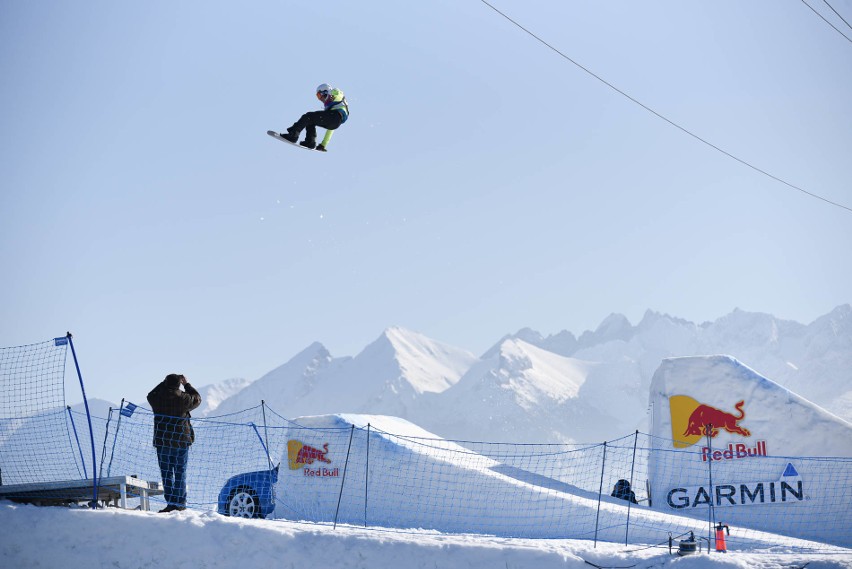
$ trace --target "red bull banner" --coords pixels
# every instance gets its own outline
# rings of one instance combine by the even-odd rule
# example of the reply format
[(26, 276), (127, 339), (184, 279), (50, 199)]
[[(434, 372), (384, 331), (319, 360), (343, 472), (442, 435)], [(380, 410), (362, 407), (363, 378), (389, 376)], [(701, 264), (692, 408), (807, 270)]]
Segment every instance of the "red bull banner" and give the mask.
[(339, 468), (329, 468), (318, 465), (311, 467), (316, 462), (331, 464), (332, 461), (327, 457), (329, 451), (328, 447), (328, 443), (324, 443), (321, 449), (304, 443), (301, 441), (292, 439), (287, 442), (288, 456), (288, 465), (291, 470), (295, 470), (302, 469), (304, 475), (311, 477), (335, 477), (339, 476)]
[[(717, 408), (700, 402), (687, 395), (674, 395), (669, 398), (669, 406), (671, 414), (671, 423), (673, 444), (675, 448), (685, 448), (695, 444), (709, 433), (710, 438), (715, 438), (722, 431), (744, 437), (750, 437), (752, 432), (739, 424), (746, 418), (744, 399), (734, 403), (732, 412)], [(741, 458), (749, 456), (766, 456), (765, 440), (761, 447), (749, 453), (745, 445), (735, 445), (739, 451), (737, 458)], [(707, 454), (703, 454), (703, 459), (707, 460)], [(709, 427), (709, 432), (704, 431)]]

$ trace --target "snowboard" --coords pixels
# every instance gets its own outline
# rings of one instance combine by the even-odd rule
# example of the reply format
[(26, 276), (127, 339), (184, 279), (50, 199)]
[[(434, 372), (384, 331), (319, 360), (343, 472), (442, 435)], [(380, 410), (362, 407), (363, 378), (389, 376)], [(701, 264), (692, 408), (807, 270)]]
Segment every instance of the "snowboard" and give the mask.
[(289, 144), (305, 150), (312, 151), (317, 151), (316, 149), (311, 149), (301, 145), (297, 141), (297, 143), (290, 142), (290, 141), (282, 137), (280, 133), (270, 130), (266, 132), (270, 136), (276, 139)]

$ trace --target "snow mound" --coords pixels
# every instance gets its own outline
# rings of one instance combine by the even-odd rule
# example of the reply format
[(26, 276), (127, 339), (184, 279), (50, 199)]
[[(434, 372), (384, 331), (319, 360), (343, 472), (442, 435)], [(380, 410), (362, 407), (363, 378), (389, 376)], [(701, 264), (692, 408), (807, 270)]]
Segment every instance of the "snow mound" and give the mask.
[(725, 523), (814, 540), (852, 547), (852, 513), (846, 491), (852, 466), (852, 425), (763, 376), (729, 356), (676, 357), (664, 360), (653, 377), (650, 395), (652, 411), (651, 422), (655, 445), (650, 451), (649, 477), (656, 508), (707, 519), (710, 505), (715, 508), (715, 518)]
[[(444, 440), (403, 419), (385, 416), (338, 414), (298, 418), (288, 430), (288, 455), (282, 458), (276, 493), (276, 518), (282, 519), (407, 529), (416, 528), (455, 533), (475, 533), (505, 537), (592, 539), (617, 542), (624, 540), (628, 508), (627, 502), (584, 489), (568, 480), (555, 478), (519, 467), (512, 454), (491, 458), (452, 441)], [(682, 516), (677, 512), (654, 511), (645, 505), (633, 504), (629, 515), (631, 542), (658, 542), (672, 530), (706, 533), (706, 520)], [(747, 536), (737, 538), (737, 547), (757, 547), (779, 542), (781, 537), (751, 530)], [(549, 460), (559, 460), (551, 450)], [(521, 445), (512, 445), (518, 453)]]

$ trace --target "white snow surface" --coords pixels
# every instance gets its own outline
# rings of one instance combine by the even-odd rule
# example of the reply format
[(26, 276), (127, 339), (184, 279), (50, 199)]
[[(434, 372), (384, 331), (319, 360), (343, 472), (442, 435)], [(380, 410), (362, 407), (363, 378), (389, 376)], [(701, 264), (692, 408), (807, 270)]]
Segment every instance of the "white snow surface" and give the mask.
[(429, 569), (458, 568), (481, 569), (590, 569), (588, 561), (602, 567), (702, 569), (791, 569), (806, 566), (810, 569), (849, 569), (852, 565), (852, 555), (843, 553), (797, 553), (781, 542), (770, 549), (693, 555), (681, 558), (660, 547), (644, 549), (608, 543), (557, 539), (509, 539), (484, 536), (445, 534), (421, 530), (402, 531), (372, 530), (343, 525), (336, 526), (292, 522), (230, 518), (209, 512), (187, 511), (169, 514), (115, 509), (93, 510), (82, 508), (44, 508), (0, 502), (0, 558), (8, 568), (201, 569), (244, 569), (252, 567), (363, 569)]
[[(370, 501), (370, 520), (389, 526), (414, 519), (422, 523), (404, 526), (411, 529), (366, 528), (351, 524), (362, 515), (362, 501), (350, 502), (351, 512), (346, 511), (346, 499), (336, 529), (324, 517), (312, 523), (289, 519), (252, 520), (233, 519), (198, 510), (167, 514), (114, 509), (44, 508), (0, 502), (0, 556), (4, 567), (217, 568), (332, 566), (339, 569), (526, 568), (568, 568), (609, 567), (712, 569), (752, 568), (763, 569), (852, 569), (852, 551), (756, 530), (732, 539), (729, 554), (703, 553), (682, 558), (668, 553), (664, 528), (691, 523), (666, 511), (633, 508), (630, 545), (625, 546), (611, 535), (596, 544), (578, 536), (589, 533), (581, 520), (592, 520), (598, 502), (581, 492), (535, 488), (534, 483), (506, 475), (489, 459), (460, 464), (453, 458), (461, 448), (448, 440), (429, 447), (414, 438), (437, 438), (433, 433), (401, 418), (375, 415), (339, 414), (298, 418), (296, 423), (314, 432), (298, 429), (292, 434), (319, 448), (334, 430), (371, 425), (380, 439), (373, 438), (371, 470), (377, 478), (370, 480), (383, 491)], [(718, 357), (669, 360), (654, 385), (663, 393), (684, 387), (675, 384), (676, 370), (693, 384), (706, 387), (708, 375), (716, 375), (725, 386), (723, 399), (715, 400), (718, 390), (694, 393), (701, 400), (721, 406), (743, 386), (743, 377), (755, 375), (749, 389), (749, 414), (742, 424), (758, 430), (770, 411), (782, 405), (786, 418), (793, 417), (796, 429), (801, 426), (797, 413), (814, 412), (821, 427), (837, 420), (729, 358)], [(393, 494), (397, 472), (411, 465), (427, 466), (453, 462), (454, 473), (438, 490), (445, 498), (422, 504), (421, 511), (403, 511)], [(572, 521), (557, 529), (559, 537), (520, 538), (500, 537), (501, 533), (518, 531), (510, 515), (506, 517), (505, 504), (524, 502), (533, 506), (545, 496), (563, 504)], [(300, 513), (329, 512), (322, 506), (338, 501), (338, 484), (321, 487), (298, 471), (283, 471), (276, 490), (283, 501)], [(440, 511), (453, 498), (481, 508), (481, 525), (472, 531), (492, 530), (486, 534), (466, 534), (453, 527), (453, 513)], [(536, 354), (520, 340), (509, 340), (500, 353), (516, 363), (519, 354)], [(608, 525), (607, 516), (623, 513), (623, 503), (604, 497), (601, 506), (602, 533)], [(477, 500), (475, 493), (500, 486), (507, 499)], [(350, 473), (354, 488), (363, 487), (355, 467)], [(548, 514), (531, 509), (525, 515), (525, 520)], [(703, 520), (694, 520), (696, 533), (707, 527)], [(332, 445), (328, 456), (338, 462), (337, 449)], [(743, 515), (760, 514), (754, 507)], [(427, 524), (436, 519), (445, 527)], [(758, 412), (760, 401), (767, 410)], [(353, 457), (362, 454), (353, 447)]]

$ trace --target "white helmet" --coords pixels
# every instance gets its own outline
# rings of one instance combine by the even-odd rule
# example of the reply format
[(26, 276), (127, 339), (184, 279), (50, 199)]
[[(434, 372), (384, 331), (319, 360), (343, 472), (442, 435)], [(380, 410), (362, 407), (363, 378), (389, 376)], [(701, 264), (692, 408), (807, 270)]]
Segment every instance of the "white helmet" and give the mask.
[(324, 83), (319, 85), (316, 89), (318, 96), (320, 95), (324, 96), (328, 96), (332, 90), (333, 88), (328, 84)]

